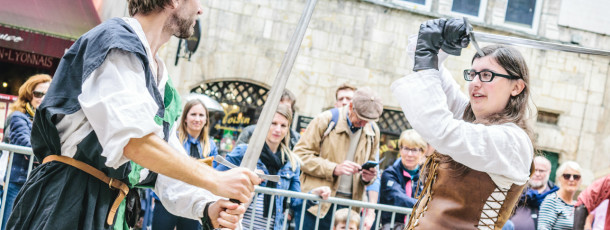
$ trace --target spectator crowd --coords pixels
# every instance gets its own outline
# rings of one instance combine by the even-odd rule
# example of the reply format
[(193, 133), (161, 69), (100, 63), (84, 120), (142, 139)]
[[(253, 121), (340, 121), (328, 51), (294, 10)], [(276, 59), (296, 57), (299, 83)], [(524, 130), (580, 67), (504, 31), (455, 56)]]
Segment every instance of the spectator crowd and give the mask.
[[(81, 226), (61, 219), (74, 217), (86, 220), (84, 230), (113, 226), (117, 208), (124, 198), (134, 213), (121, 214), (121, 221), (133, 228), (163, 230), (183, 230), (235, 225), (243, 213), (242, 225), (264, 230), (268, 223), (276, 230), (291, 222), (298, 229), (333, 229), (400, 229), (417, 226), (427, 229), (450, 229), (456, 226), (472, 226), (472, 219), (479, 219), (478, 227), (510, 229), (608, 229), (609, 176), (599, 179), (577, 197), (583, 170), (575, 161), (564, 161), (551, 176), (551, 163), (543, 156), (534, 156), (531, 138), (532, 131), (525, 117), (529, 92), (529, 73), (522, 56), (515, 49), (502, 46), (486, 46), (472, 59), (472, 68), (464, 71), (464, 79), (469, 82), (470, 99), (465, 96), (442, 65), (448, 54), (458, 55), (468, 42), (460, 42), (461, 36), (450, 37), (464, 31), (464, 21), (452, 19), (436, 19), (423, 23), (414, 51), (415, 71), (409, 78), (398, 79), (391, 87), (413, 129), (403, 130), (397, 141), (399, 157), (386, 168), (380, 168), (380, 127), (376, 124), (383, 112), (383, 102), (374, 90), (365, 86), (341, 85), (335, 92), (335, 107), (316, 115), (302, 134), (291, 129), (297, 97), (285, 90), (275, 112), (256, 166), (256, 174), (278, 175), (279, 180), (262, 180), (246, 169), (233, 169), (230, 164), (239, 165), (245, 156), (255, 125), (245, 127), (232, 151), (222, 156), (210, 134), (210, 112), (206, 103), (196, 98), (189, 100), (181, 108), (169, 82), (164, 90), (164, 99), (157, 91), (145, 89), (132, 90), (127, 83), (116, 84), (117, 94), (137, 93), (135, 99), (149, 99), (140, 103), (126, 102), (120, 97), (111, 97), (116, 103), (142, 107), (147, 113), (120, 114), (103, 96), (96, 84), (127, 80), (114, 73), (129, 73), (113, 69), (140, 69), (140, 59), (146, 59), (151, 47), (125, 46), (144, 55), (131, 56), (105, 45), (96, 47), (109, 54), (103, 68), (78, 82), (82, 86), (65, 97), (58, 84), (73, 83), (72, 75), (81, 76), (80, 68), (59, 68), (62, 76), (52, 79), (47, 75), (34, 75), (19, 89), (19, 99), (11, 108), (12, 113), (7, 122), (4, 142), (29, 147), (33, 146), (31, 137), (38, 141), (38, 160), (19, 154), (13, 154), (11, 171), (5, 173), (6, 197), (2, 228), (35, 228), (43, 226)], [(331, 197), (414, 208), (411, 216), (333, 204), (259, 193), (249, 200), (255, 184), (267, 188), (309, 193), (325, 198)], [(116, 19), (101, 26), (127, 37), (136, 38), (152, 27), (142, 26), (134, 19)], [(59, 195), (65, 193), (83, 203), (67, 209), (63, 204), (71, 198), (41, 199)], [(138, 114), (135, 120), (149, 123), (115, 125), (108, 120), (122, 121)], [(111, 192), (98, 188), (102, 182), (121, 193), (113, 204)], [(241, 202), (252, 201), (246, 207), (215, 197), (223, 195)], [(80, 168), (83, 163), (100, 167), (110, 173)], [(177, 34), (188, 35), (191, 27), (173, 27)], [(225, 176), (232, 182), (223, 186), (216, 181), (227, 178), (208, 178), (214, 175)], [(148, 82), (156, 81), (148, 66), (143, 70)], [(129, 12), (145, 22), (152, 13), (141, 13)], [(34, 162), (34, 174), (28, 179), (28, 162)], [(115, 183), (106, 174), (128, 179)], [(76, 213), (55, 218), (51, 217), (67, 210)], [(138, 28), (138, 33), (118, 30), (118, 28)], [(59, 147), (62, 155), (53, 154), (50, 148)], [(55, 135), (39, 132), (53, 127)], [(84, 63), (78, 57), (70, 60), (75, 65)], [(56, 96), (42, 103), (47, 92)], [(76, 185), (88, 185), (86, 194)], [(175, 9), (185, 10), (195, 8), (186, 6)], [(40, 210), (43, 205), (42, 215), (32, 215)], [(507, 156), (509, 147), (516, 151)], [(145, 119), (151, 114), (155, 114), (155, 119)], [(200, 10), (189, 14), (201, 14)], [(150, 127), (156, 130), (141, 130)]]
[[(284, 92), (268, 133), (257, 168), (260, 173), (280, 176), (280, 182), (264, 181), (260, 186), (291, 191), (312, 193), (326, 198), (330, 196), (410, 208), (414, 207), (426, 181), (421, 168), (434, 149), (413, 129), (403, 131), (397, 141), (399, 158), (383, 170), (378, 167), (361, 168), (368, 161), (379, 162), (379, 127), (375, 124), (383, 110), (382, 102), (372, 90), (366, 87), (358, 88), (344, 83), (335, 92), (336, 100), (334, 108), (324, 112), (315, 118), (302, 136), (290, 128), (293, 119), (296, 97), (288, 91)], [(503, 229), (574, 229), (576, 195), (581, 183), (581, 168), (576, 162), (567, 161), (560, 165), (554, 176), (555, 184), (551, 180), (551, 162), (543, 156), (535, 156), (533, 164), (534, 168), (527, 187), (519, 199), (516, 209)], [(320, 219), (320, 229), (357, 229), (362, 220), (365, 228), (370, 229), (376, 224), (382, 229), (403, 229), (408, 222), (408, 216), (400, 214), (394, 216), (395, 224), (391, 225), (392, 213), (381, 212), (380, 223), (375, 223), (377, 214), (372, 210), (354, 208), (348, 212), (347, 207), (307, 202), (302, 229), (313, 229), (316, 217)], [(186, 102), (180, 117), (176, 135), (191, 158), (199, 159), (221, 171), (230, 168), (211, 160), (219, 154), (214, 139), (209, 136), (209, 112), (203, 101), (195, 98)], [(18, 101), (12, 108), (13, 112), (7, 121), (4, 142), (30, 147), (29, 134), (35, 109), (43, 99), (51, 79), (49, 75), (34, 75), (21, 87)], [(264, 229), (269, 220), (274, 228), (279, 230), (285, 220), (299, 228), (302, 200), (275, 196), (272, 203), (270, 195), (259, 194), (247, 210), (243, 222), (244, 226), (250, 226), (252, 220), (255, 229)], [(157, 196), (149, 189), (140, 191), (142, 195), (142, 216), (139, 225), (142, 229), (201, 229), (200, 221), (174, 215), (167, 211)], [(4, 218), (3, 227), (10, 213), (16, 193), (25, 181), (28, 159), (26, 155), (15, 154), (9, 180)], [(583, 229), (604, 229), (608, 210), (608, 199), (587, 207), (591, 211), (583, 218)], [(245, 127), (238, 139), (238, 144), (225, 158), (230, 162), (238, 166), (245, 153), (255, 125)], [(349, 224), (345, 222), (347, 214), (352, 215)], [(335, 224), (331, 226), (330, 220), (335, 215)], [(359, 212), (365, 217), (361, 220)]]

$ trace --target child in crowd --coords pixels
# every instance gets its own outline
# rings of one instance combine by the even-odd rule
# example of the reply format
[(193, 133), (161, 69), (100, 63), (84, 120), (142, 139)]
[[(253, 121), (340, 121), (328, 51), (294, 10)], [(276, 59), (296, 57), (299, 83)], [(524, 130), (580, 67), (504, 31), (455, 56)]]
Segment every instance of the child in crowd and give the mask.
[[(357, 212), (347, 208), (343, 208), (336, 211), (335, 216), (335, 221), (334, 225), (333, 230), (357, 230), (360, 223), (360, 217)], [(349, 215), (349, 223), (347, 222), (348, 218), (348, 213)]]

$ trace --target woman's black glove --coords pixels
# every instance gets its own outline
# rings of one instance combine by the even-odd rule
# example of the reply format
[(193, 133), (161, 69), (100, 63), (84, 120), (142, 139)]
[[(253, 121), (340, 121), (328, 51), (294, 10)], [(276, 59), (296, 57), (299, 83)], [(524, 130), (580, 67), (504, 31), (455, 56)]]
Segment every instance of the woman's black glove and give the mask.
[(462, 19), (445, 19), (441, 18), (427, 21), (420, 25), (415, 55), (414, 71), (430, 69), (438, 69), (438, 58), (437, 56), (440, 49), (451, 55), (459, 56), (461, 53), (461, 49), (467, 47), (470, 41), (466, 31), (468, 31), (467, 27)]

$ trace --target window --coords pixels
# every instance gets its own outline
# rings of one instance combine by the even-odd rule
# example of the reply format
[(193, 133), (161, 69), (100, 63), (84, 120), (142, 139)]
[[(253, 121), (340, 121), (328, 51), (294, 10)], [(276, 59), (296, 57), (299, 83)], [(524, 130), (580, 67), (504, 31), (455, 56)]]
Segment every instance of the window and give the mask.
[(453, 0), (451, 8), (451, 14), (457, 14), (457, 16), (465, 16), (477, 21), (483, 21), (484, 19), (485, 11), (487, 3), (487, 0)]
[(450, 9), (454, 12), (460, 13), (473, 16), (478, 16), (479, 14), (479, 8), (481, 4), (481, 0), (454, 0), (452, 5), (452, 9)]
[(558, 120), (559, 114), (550, 112), (542, 111), (538, 111), (537, 121), (543, 123), (549, 124), (556, 125), (558, 124)]
[(398, 110), (384, 109), (377, 123), (380, 130), (380, 145), (379, 147), (380, 159), (385, 158), (383, 162), (380, 164), (380, 168), (383, 169), (394, 163), (395, 160), (399, 158), (398, 155), (398, 140), (402, 132), (408, 129), (412, 128), (408, 122), (403, 112)]
[(393, 3), (397, 5), (416, 10), (426, 11), (430, 11), (431, 9), (431, 4), (432, 0), (392, 0)]
[(402, 1), (414, 3), (422, 5), (425, 5), (426, 1), (427, 0), (400, 0)]
[(408, 122), (403, 112), (395, 110), (384, 109), (377, 123), (380, 129), (380, 132), (383, 133), (399, 136), (404, 130), (411, 129), (411, 125)]
[(506, 13), (505, 18), (505, 22), (511, 22), (520, 24), (527, 25), (531, 28), (533, 24), (536, 7), (536, 0), (508, 0)]
[(536, 34), (538, 29), (538, 25), (541, 12), (542, 5), (542, 1), (538, 0), (508, 0), (506, 4), (506, 8), (503, 25), (508, 28), (518, 30), (527, 33), (532, 34)]

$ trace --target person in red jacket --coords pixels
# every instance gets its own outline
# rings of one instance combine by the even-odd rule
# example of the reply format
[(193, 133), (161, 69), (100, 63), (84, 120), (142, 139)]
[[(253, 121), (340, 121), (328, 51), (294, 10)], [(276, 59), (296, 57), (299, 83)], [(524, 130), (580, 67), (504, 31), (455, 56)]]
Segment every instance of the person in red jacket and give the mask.
[[(610, 173), (604, 177), (597, 180), (592, 184), (578, 196), (577, 202), (575, 206), (574, 221), (574, 230), (580, 230), (584, 229), (585, 220), (589, 212), (593, 211), (597, 206), (606, 199), (610, 199)], [(605, 226), (610, 226), (610, 208), (606, 215)]]

